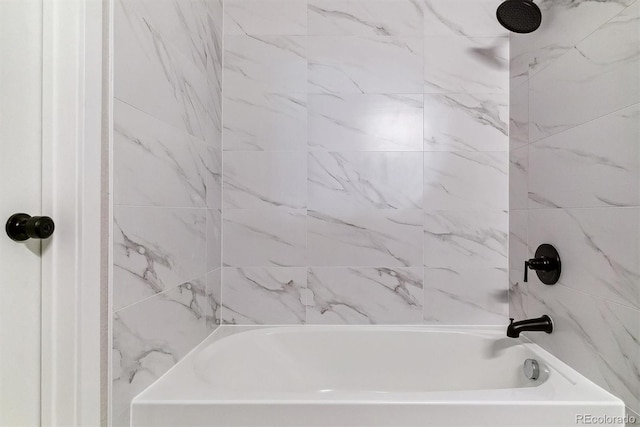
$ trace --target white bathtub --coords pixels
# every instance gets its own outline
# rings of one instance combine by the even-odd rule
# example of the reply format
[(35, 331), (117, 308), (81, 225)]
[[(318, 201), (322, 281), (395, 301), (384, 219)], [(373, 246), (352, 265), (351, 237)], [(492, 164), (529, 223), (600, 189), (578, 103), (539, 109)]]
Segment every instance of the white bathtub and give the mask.
[[(132, 426), (280, 426), (573, 426), (580, 425), (580, 416), (603, 417), (607, 425), (623, 426), (624, 406), (622, 402), (534, 344), (506, 338), (502, 329), (412, 327), (308, 326), (260, 328), (247, 331), (246, 327), (222, 326), (164, 376), (133, 400), (132, 407)], [(521, 368), (526, 358), (537, 359), (541, 368), (540, 378), (535, 381), (526, 378)]]

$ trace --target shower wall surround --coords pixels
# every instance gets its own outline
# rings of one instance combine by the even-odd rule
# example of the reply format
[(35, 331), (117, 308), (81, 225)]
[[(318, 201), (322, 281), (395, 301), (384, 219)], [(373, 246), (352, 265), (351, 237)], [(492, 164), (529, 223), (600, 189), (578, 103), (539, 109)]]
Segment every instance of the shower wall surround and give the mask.
[[(517, 319), (549, 314), (555, 321), (554, 334), (528, 334), (530, 338), (592, 380), (620, 397), (635, 413), (640, 411), (640, 20), (638, 0), (613, 1), (542, 2), (543, 24), (539, 30), (529, 35), (512, 35), (511, 40), (510, 233), (510, 314)], [(545, 286), (532, 274), (529, 283), (523, 283), (523, 262), (542, 243), (551, 243), (559, 250), (563, 264), (562, 276), (556, 286)]]
[(507, 324), (508, 304), (508, 35), (495, 19), (496, 0), (224, 0), (223, 252), (222, 321), (228, 323), (338, 323), (361, 324), (398, 323)]
[(114, 103), (113, 178), (114, 182), (113, 265), (112, 306), (113, 310), (112, 425), (129, 426), (129, 405), (132, 398), (166, 371), (215, 329), (219, 322), (221, 238), (221, 153), (222, 3), (217, 0), (115, 0), (114, 5)]

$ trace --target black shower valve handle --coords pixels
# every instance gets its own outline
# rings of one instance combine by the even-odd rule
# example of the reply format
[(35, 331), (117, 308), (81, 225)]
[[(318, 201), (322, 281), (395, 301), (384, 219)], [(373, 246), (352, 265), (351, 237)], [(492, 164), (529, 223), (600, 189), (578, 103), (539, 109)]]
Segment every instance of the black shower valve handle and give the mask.
[(554, 259), (543, 256), (539, 258), (533, 258), (525, 261), (524, 270), (524, 282), (528, 282), (528, 269), (543, 271), (553, 271), (556, 267), (556, 263)]

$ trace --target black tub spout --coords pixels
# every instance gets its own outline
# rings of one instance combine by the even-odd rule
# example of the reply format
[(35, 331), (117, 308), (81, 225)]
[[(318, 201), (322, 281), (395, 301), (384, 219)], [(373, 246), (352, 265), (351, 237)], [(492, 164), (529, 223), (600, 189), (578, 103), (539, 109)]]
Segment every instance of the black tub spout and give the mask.
[(544, 315), (538, 318), (528, 319), (516, 322), (513, 322), (513, 318), (510, 319), (510, 323), (507, 329), (507, 336), (513, 338), (518, 338), (521, 332), (530, 331), (542, 331), (548, 333), (552, 333), (553, 329), (553, 321), (548, 315)]

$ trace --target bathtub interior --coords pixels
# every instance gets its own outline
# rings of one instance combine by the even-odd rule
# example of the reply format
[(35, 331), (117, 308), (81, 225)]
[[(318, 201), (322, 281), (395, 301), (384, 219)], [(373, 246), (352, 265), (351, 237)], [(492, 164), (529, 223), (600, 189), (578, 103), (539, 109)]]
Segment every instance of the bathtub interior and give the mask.
[(523, 375), (522, 364), (526, 358), (535, 358), (535, 354), (514, 340), (496, 337), (496, 333), (434, 331), (425, 336), (424, 330), (394, 329), (340, 328), (309, 328), (302, 333), (290, 333), (291, 329), (277, 328), (243, 333), (228, 337), (202, 349), (194, 358), (193, 366), (197, 376), (216, 390), (230, 392), (309, 392), (313, 393), (356, 392), (380, 393), (502, 389), (537, 386), (546, 380), (544, 375), (536, 381), (530, 381)]

